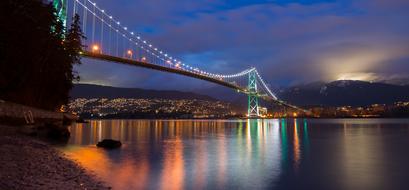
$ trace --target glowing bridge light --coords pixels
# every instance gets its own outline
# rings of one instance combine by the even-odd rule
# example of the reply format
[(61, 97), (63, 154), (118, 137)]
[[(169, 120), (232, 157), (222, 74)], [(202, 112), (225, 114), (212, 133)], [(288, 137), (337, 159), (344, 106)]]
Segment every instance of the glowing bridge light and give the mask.
[(100, 49), (99, 45), (95, 44), (93, 45), (92, 46), (92, 52), (95, 53), (100, 53)]
[(146, 61), (146, 57), (142, 57), (141, 60), (141, 61), (145, 62)]

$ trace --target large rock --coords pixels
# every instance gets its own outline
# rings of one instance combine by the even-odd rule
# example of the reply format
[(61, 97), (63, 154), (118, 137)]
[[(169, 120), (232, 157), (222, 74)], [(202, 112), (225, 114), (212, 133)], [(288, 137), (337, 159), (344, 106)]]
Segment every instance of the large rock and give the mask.
[(102, 141), (97, 143), (97, 147), (100, 147), (108, 149), (112, 149), (121, 147), (122, 143), (119, 141), (114, 140), (110, 139), (105, 139)]
[(69, 131), (67, 126), (62, 125), (50, 124), (46, 124), (45, 127), (48, 128), (47, 131), (47, 137), (52, 140), (55, 140), (63, 142), (68, 142), (70, 135), (70, 131)]

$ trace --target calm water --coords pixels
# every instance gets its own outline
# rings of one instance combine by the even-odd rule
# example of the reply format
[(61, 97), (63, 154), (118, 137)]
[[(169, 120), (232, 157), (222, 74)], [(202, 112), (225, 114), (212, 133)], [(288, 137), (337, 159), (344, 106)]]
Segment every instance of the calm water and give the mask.
[[(409, 120), (375, 119), (364, 120), (360, 119), (318, 120), (289, 119), (285, 120), (162, 120), (96, 120), (86, 124), (78, 124), (71, 126), (71, 138), (68, 146), (62, 148), (70, 158), (77, 160), (86, 168), (100, 177), (115, 189), (360, 189), (409, 189)], [(109, 151), (95, 147), (96, 143), (105, 138), (120, 139), (124, 144), (122, 148)]]

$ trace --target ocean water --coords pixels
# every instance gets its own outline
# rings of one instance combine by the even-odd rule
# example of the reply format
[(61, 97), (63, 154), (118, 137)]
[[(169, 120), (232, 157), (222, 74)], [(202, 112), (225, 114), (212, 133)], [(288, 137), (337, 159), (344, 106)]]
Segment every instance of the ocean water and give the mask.
[[(96, 175), (115, 189), (336, 189), (355, 189), (359, 190), (386, 189), (409, 189), (409, 119), (269, 119), (267, 120), (93, 120), (86, 124), (74, 124), (70, 126), (71, 136), (68, 144), (60, 148), (72, 159), (77, 161), (85, 168)], [(119, 140), (124, 144), (120, 149), (106, 150), (94, 146), (99, 141), (107, 138)]]

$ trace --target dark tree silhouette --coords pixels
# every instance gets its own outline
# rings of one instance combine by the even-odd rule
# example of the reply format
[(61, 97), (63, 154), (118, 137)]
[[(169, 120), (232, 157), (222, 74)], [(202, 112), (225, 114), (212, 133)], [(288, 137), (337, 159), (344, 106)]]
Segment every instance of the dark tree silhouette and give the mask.
[(66, 33), (63, 24), (59, 21), (51, 4), (46, 4), (41, 0), (1, 0), (0, 6), (0, 99), (11, 101), (50, 110), (55, 110), (68, 102), (68, 98), (69, 92), (72, 87), (72, 80), (79, 80), (78, 76), (73, 70), (73, 65), (80, 64), (80, 58), (79, 53), (82, 47), (81, 41), (84, 36), (81, 31), (78, 14), (73, 18), (74, 22)]

